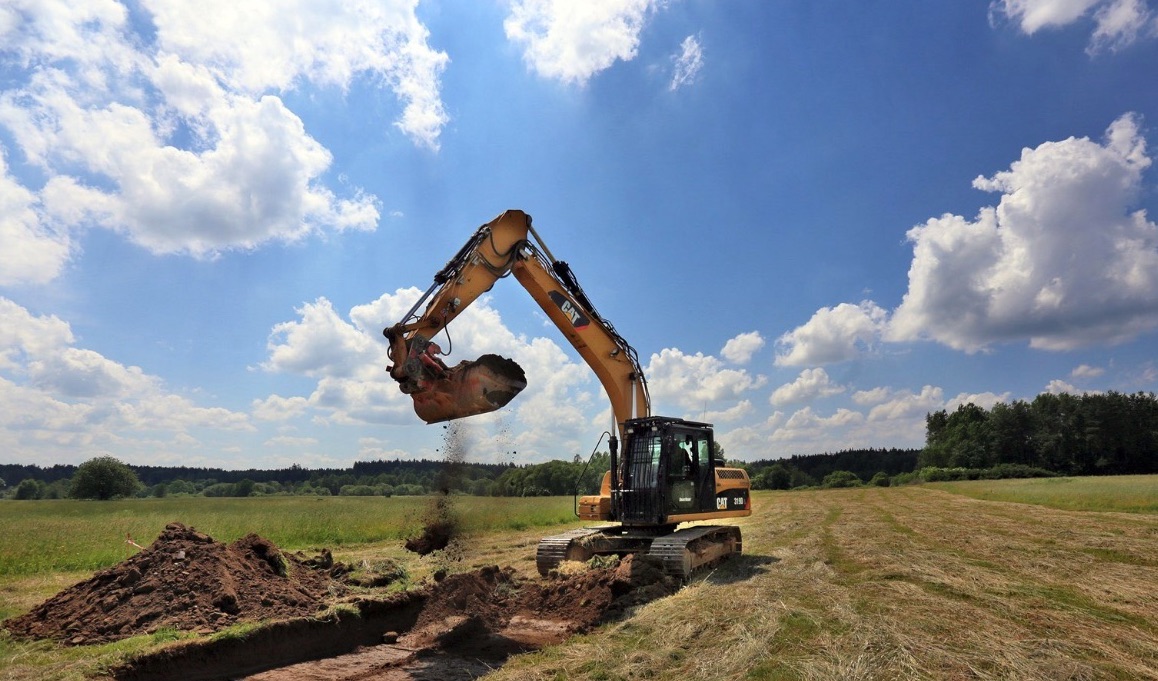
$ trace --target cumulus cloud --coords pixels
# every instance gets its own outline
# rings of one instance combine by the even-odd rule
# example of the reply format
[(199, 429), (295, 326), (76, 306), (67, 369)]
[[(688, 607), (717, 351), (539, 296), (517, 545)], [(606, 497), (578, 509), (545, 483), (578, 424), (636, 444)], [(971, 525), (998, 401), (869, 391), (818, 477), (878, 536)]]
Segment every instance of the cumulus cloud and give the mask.
[(625, 0), (618, 2), (573, 2), (569, 0), (515, 0), (503, 25), (507, 38), (522, 47), (524, 59), (530, 68), (541, 76), (583, 86), (593, 75), (610, 67), (617, 61), (629, 61), (635, 58), (639, 42), (639, 36), (650, 14), (663, 6), (661, 0)]
[(777, 339), (777, 366), (817, 365), (858, 358), (880, 343), (931, 340), (972, 354), (996, 343), (1026, 341), (1035, 349), (1061, 350), (1126, 342), (1158, 327), (1158, 225), (1134, 207), (1142, 191), (1143, 172), (1151, 165), (1137, 115), (1128, 113), (1111, 123), (1101, 142), (1074, 137), (1025, 149), (1008, 170), (974, 179), (975, 188), (1002, 194), (997, 206), (983, 208), (973, 221), (949, 213), (908, 230), (907, 238), (913, 245), (908, 288), (900, 305), (890, 313), (871, 301), (819, 309), (808, 322)]
[(887, 312), (872, 301), (864, 301), (857, 305), (842, 303), (832, 308), (823, 308), (817, 311), (807, 323), (781, 336), (777, 341), (778, 351), (774, 362), (779, 366), (793, 366), (827, 364), (856, 358), (863, 355), (874, 347), (887, 320)]
[(1055, 379), (1050, 381), (1044, 389), (1044, 392), (1055, 395), (1062, 394), (1080, 395), (1084, 392), (1061, 379)]
[(804, 369), (793, 383), (785, 384), (776, 389), (770, 397), (770, 403), (775, 406), (783, 406), (789, 404), (806, 402), (843, 393), (846, 388), (832, 382), (826, 371), (822, 368)]
[(1141, 37), (1153, 37), (1156, 27), (1154, 14), (1149, 8), (1145, 0), (995, 0), (991, 5), (992, 16), (1002, 15), (1015, 22), (1024, 33), (1031, 35), (1042, 29), (1063, 27), (1088, 17), (1092, 17), (1094, 28), (1088, 51), (1094, 53), (1104, 49), (1115, 50), (1131, 44)]
[(274, 327), (268, 342), (269, 360), (262, 366), (268, 370), (301, 374), (306, 376), (347, 378), (363, 371), (365, 367), (380, 363), (385, 356), (383, 344), (375, 344), (366, 331), (348, 323), (337, 314), (328, 299), (320, 298), (297, 309), (299, 320), (280, 323)]
[(706, 410), (718, 410), (721, 405), (733, 406), (742, 399), (743, 394), (766, 385), (767, 377), (760, 375), (753, 376), (744, 370), (726, 368), (723, 362), (715, 357), (698, 353), (691, 355), (674, 348), (665, 348), (660, 353), (652, 355), (645, 370), (654, 406), (662, 413), (668, 410), (661, 405), (670, 405), (686, 414), (699, 414)]
[(20, 184), (8, 174), (3, 146), (0, 144), (0, 242), (5, 246), (0, 251), (0, 286), (24, 283), (43, 284), (58, 276), (71, 254), (71, 240), (68, 233), (53, 229), (42, 221), (38, 211), (38, 197)]
[(811, 454), (872, 446), (919, 448), (924, 443), (926, 414), (944, 408), (955, 409), (958, 404), (970, 402), (989, 408), (998, 401), (1008, 401), (1009, 394), (960, 394), (946, 401), (941, 387), (926, 385), (918, 391), (882, 386), (854, 392), (850, 398), (859, 408), (838, 407), (830, 413), (825, 413), (810, 405), (803, 406), (790, 414), (777, 410), (761, 422), (729, 428), (717, 428), (717, 436), (725, 447), (729, 455), (747, 460), (780, 458), (798, 454)]
[(409, 0), (370, 3), (339, 0), (293, 0), (276, 3), (237, 3), (230, 0), (207, 0), (193, 4), (153, 0), (147, 4), (157, 27), (158, 45), (163, 52), (180, 55), (191, 63), (204, 65), (231, 90), (253, 94), (294, 89), (302, 79), (346, 89), (358, 74), (369, 74), (386, 82), (405, 106), (397, 125), (405, 133), (427, 146), (436, 147), (439, 134), (448, 119), (439, 96), (439, 78), (448, 61), (447, 55), (428, 46), (429, 32), (414, 13), (416, 3)]
[(944, 408), (949, 411), (955, 411), (960, 405), (969, 404), (973, 404), (986, 410), (990, 410), (995, 405), (999, 403), (1009, 403), (1011, 399), (1012, 393), (1008, 392), (997, 394), (989, 392), (975, 394), (961, 393), (947, 401)]
[(218, 407), (203, 407), (184, 396), (169, 391), (160, 379), (134, 366), (126, 366), (89, 349), (79, 347), (68, 323), (54, 316), (37, 315), (9, 299), (0, 297), (0, 445), (12, 452), (33, 451), (42, 463), (77, 462), (115, 450), (136, 455), (138, 460), (161, 461), (167, 451), (181, 450), (197, 442), (196, 434), (212, 431), (235, 433), (254, 430), (246, 414)]
[(1002, 193), (998, 207), (983, 209), (973, 222), (952, 214), (933, 219), (907, 232), (914, 249), (907, 294), (891, 319), (886, 337), (891, 340), (933, 339), (956, 349), (974, 352), (992, 343), (1027, 338), (1033, 348), (1066, 350), (1088, 345), (1121, 343), (1158, 326), (1158, 227), (1141, 211), (1129, 210), (1139, 195), (1143, 171), (1150, 165), (1136, 115), (1127, 114), (1111, 124), (1101, 145), (1087, 138), (1071, 138), (1025, 150), (1009, 170), (974, 180), (975, 188)]
[(716, 424), (736, 422), (752, 414), (754, 410), (752, 403), (748, 400), (741, 400), (740, 402), (729, 408), (717, 411), (705, 411), (702, 417), (706, 422)]
[[(418, 425), (410, 398), (403, 394), (384, 368), (389, 364), (388, 349), (380, 330), (400, 320), (422, 293), (418, 289), (408, 288), (385, 294), (373, 302), (353, 307), (345, 317), (323, 298), (296, 308), (297, 318), (275, 325), (270, 334), (267, 361), (260, 366), (267, 371), (307, 377), (315, 381), (308, 395), (289, 396), (275, 395), (253, 402), (255, 416), (267, 420), (291, 421), (298, 418), (313, 418), (325, 423), (354, 426), (372, 424)], [(518, 337), (508, 329), (486, 295), (475, 302), (450, 324), (450, 341), (443, 335), (436, 337), (450, 365), (490, 352), (513, 358), (527, 374), (528, 386), (506, 410), (471, 418), (469, 426), (479, 451), (518, 451), (520, 461), (573, 455), (586, 447), (592, 431), (591, 412), (602, 406), (592, 372), (585, 364), (574, 361), (551, 339)], [(512, 439), (508, 421), (518, 421), (520, 434)]]
[(413, 3), (298, 2), (259, 6), (218, 1), (195, 4), (147, 2), (140, 6), (141, 16), (130, 22), (127, 6), (115, 0), (73, 3), (61, 0), (17, 0), (0, 9), (0, 56), (12, 67), (0, 98), (0, 123), (15, 144), (8, 151), (42, 172), (38, 186), (18, 182), (4, 166), (0, 179), (0, 232), (11, 246), (0, 257), (0, 281), (41, 283), (55, 277), (72, 253), (72, 233), (93, 226), (114, 230), (155, 253), (185, 253), (204, 258), (226, 250), (255, 248), (271, 241), (293, 241), (316, 232), (375, 229), (380, 214), (377, 199), (355, 188), (340, 197), (321, 180), (331, 164), (331, 154), (307, 132), (300, 118), (286, 106), (279, 94), (307, 84), (346, 89), (358, 78), (375, 79), (389, 87), (404, 105), (396, 126), (420, 145), (434, 148), (447, 118), (438, 96), (439, 76), (448, 59), (427, 45), (428, 32), (415, 17)]
[(674, 91), (693, 83), (703, 66), (703, 51), (698, 37), (693, 35), (685, 38), (681, 45), (680, 52), (672, 58), (674, 63), (673, 76), (668, 89)]
[(1071, 378), (1079, 379), (1084, 378), (1096, 378), (1101, 376), (1105, 373), (1105, 369), (1101, 367), (1096, 367), (1084, 364), (1082, 364), (1071, 371)]
[(745, 364), (749, 362), (754, 354), (765, 346), (765, 340), (759, 332), (746, 332), (736, 336), (726, 342), (721, 352), (722, 357), (735, 364)]

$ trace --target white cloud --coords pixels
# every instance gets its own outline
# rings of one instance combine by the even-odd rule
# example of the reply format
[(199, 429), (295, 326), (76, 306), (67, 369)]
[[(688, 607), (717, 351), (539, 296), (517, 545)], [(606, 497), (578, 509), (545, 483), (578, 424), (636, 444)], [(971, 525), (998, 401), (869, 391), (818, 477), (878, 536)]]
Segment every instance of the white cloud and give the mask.
[(747, 364), (755, 353), (765, 346), (765, 341), (759, 332), (740, 333), (726, 342), (721, 352), (722, 357), (735, 364)]
[[(447, 56), (429, 47), (427, 29), (417, 20), (412, 0), (373, 3), (339, 0), (267, 4), (146, 2), (133, 22), (125, 5), (113, 0), (73, 3), (62, 0), (17, 0), (0, 9), (0, 56), (11, 66), (0, 100), (0, 122), (15, 143), (8, 151), (42, 172), (42, 186), (21, 185), (0, 161), (0, 234), (13, 246), (0, 255), (0, 283), (42, 283), (57, 276), (73, 252), (73, 233), (92, 225), (116, 231), (153, 252), (211, 257), (225, 250), (255, 248), (270, 242), (293, 241), (321, 231), (374, 230), (379, 218), (378, 200), (356, 188), (339, 197), (321, 181), (331, 164), (331, 154), (315, 140), (278, 94), (307, 85), (346, 89), (358, 79), (380, 81), (392, 90), (405, 107), (395, 125), (420, 145), (435, 148), (447, 118), (437, 92)], [(153, 32), (139, 31), (141, 23), (152, 24)]]
[(364, 373), (367, 366), (384, 365), (386, 350), (384, 343), (375, 343), (365, 330), (357, 328), (339, 317), (327, 299), (320, 298), (295, 310), (301, 318), (297, 321), (280, 323), (273, 328), (268, 343), (269, 359), (262, 367), (268, 370), (299, 374), (316, 378), (321, 377), (346, 378)]
[(1016, 22), (1024, 33), (1031, 35), (1044, 28), (1057, 28), (1071, 24), (1092, 14), (1095, 27), (1088, 50), (1092, 54), (1104, 49), (1116, 50), (1131, 44), (1140, 37), (1151, 37), (1155, 30), (1155, 19), (1145, 0), (994, 0), (990, 10), (995, 14), (999, 13)]
[(930, 412), (969, 400), (984, 406), (1008, 399), (1008, 395), (981, 394), (977, 395), (962, 394), (946, 403), (941, 387), (926, 385), (918, 392), (906, 389), (879, 387), (853, 393), (853, 402), (863, 407), (871, 407), (867, 412), (841, 407), (826, 415), (807, 405), (788, 416), (777, 410), (763, 422), (733, 428), (717, 427), (717, 436), (724, 445), (728, 455), (746, 460), (782, 458), (793, 455), (832, 452), (869, 446), (913, 448), (923, 446), (925, 433), (925, 417)]
[(989, 410), (998, 403), (1009, 403), (1013, 393), (1008, 392), (997, 394), (990, 392), (973, 394), (961, 393), (946, 402), (944, 408), (949, 411), (955, 411), (960, 405), (969, 404), (973, 404), (984, 409)]
[(886, 322), (887, 312), (871, 301), (864, 301), (858, 305), (843, 303), (831, 308), (823, 308), (817, 311), (807, 323), (783, 335), (777, 341), (778, 351), (774, 364), (781, 366), (817, 365), (853, 359), (863, 355), (874, 346)]
[(948, 214), (909, 231), (908, 238), (914, 245), (914, 257), (909, 273), (909, 289), (891, 321), (885, 339), (897, 341), (932, 339), (959, 350), (977, 351), (992, 343), (1028, 338), (1032, 348), (1063, 350), (1089, 345), (1122, 343), (1158, 326), (1158, 225), (1148, 220), (1144, 211), (1129, 212), (1140, 191), (1142, 172), (1150, 165), (1136, 115), (1126, 114), (1109, 126), (1103, 145), (1084, 138), (1071, 138), (1025, 150), (1009, 170), (974, 180), (976, 188), (1003, 193), (998, 207), (983, 209), (974, 223)]
[(0, 250), (0, 285), (11, 285), (21, 283), (43, 284), (54, 279), (61, 271), (71, 254), (71, 241), (68, 234), (51, 229), (42, 222), (37, 211), (38, 199), (35, 194), (19, 184), (15, 179), (9, 176), (3, 147), (0, 145), (0, 241), (4, 246)]
[(678, 410), (685, 414), (700, 414), (708, 410), (717, 410), (724, 405), (733, 406), (749, 391), (760, 388), (768, 381), (763, 375), (752, 376), (746, 370), (728, 369), (718, 358), (700, 353), (690, 355), (673, 348), (665, 348), (660, 353), (652, 355), (645, 371), (655, 410), (659, 413), (666, 413)]
[(919, 394), (906, 389), (893, 392), (888, 400), (873, 407), (869, 412), (868, 421), (895, 421), (905, 419), (920, 418), (923, 425), (925, 413), (939, 409), (943, 403), (943, 389), (925, 384)]
[(846, 388), (837, 384), (832, 383), (828, 374), (823, 368), (804, 369), (795, 381), (781, 386), (774, 391), (770, 398), (770, 403), (775, 406), (782, 406), (795, 403), (807, 402), (815, 399), (833, 396), (844, 392)]
[(593, 75), (610, 67), (618, 60), (627, 61), (634, 59), (639, 43), (639, 36), (649, 14), (662, 7), (661, 0), (593, 0), (582, 2), (567, 0), (515, 0), (503, 25), (507, 38), (523, 47), (525, 61), (538, 75), (583, 86)]
[(74, 463), (115, 450), (119, 455), (134, 454), (136, 459), (154, 462), (169, 460), (174, 452), (185, 451), (199, 443), (195, 434), (248, 432), (254, 430), (246, 414), (222, 408), (199, 406), (188, 398), (168, 391), (161, 380), (137, 367), (123, 365), (89, 349), (77, 347), (69, 324), (53, 316), (39, 316), (10, 300), (0, 297), (0, 447), (9, 452), (26, 452), (39, 463)]
[(316, 438), (310, 437), (283, 436), (271, 437), (263, 443), (263, 446), (279, 448), (305, 448), (318, 446), (319, 442)]
[(1076, 395), (1081, 394), (1084, 392), (1074, 386), (1060, 379), (1054, 379), (1049, 382), (1045, 388), (1044, 392), (1055, 395), (1064, 393)]
[(255, 418), (265, 421), (286, 421), (300, 417), (308, 411), (309, 403), (307, 399), (301, 396), (286, 398), (276, 394), (264, 399), (253, 400), (251, 407), (251, 412)]
[(436, 149), (439, 133), (448, 120), (439, 96), (439, 78), (448, 61), (447, 55), (428, 46), (429, 31), (417, 20), (414, 0), (396, 0), (388, 2), (351, 2), (343, 0), (292, 0), (276, 3), (237, 3), (230, 0), (204, 0), (195, 4), (152, 0), (146, 3), (157, 27), (158, 46), (162, 52), (176, 54), (189, 62), (207, 66), (216, 78), (233, 91), (255, 94), (295, 89), (301, 79), (346, 89), (359, 74), (371, 74), (385, 81), (406, 106), (396, 126), (421, 143)]
[(718, 411), (708, 411), (704, 413), (702, 417), (705, 422), (716, 424), (733, 422), (738, 421), (752, 414), (754, 410), (752, 403), (748, 400), (742, 400), (730, 408)]
[[(261, 366), (268, 371), (306, 376), (317, 381), (308, 395), (286, 397), (275, 395), (254, 402), (255, 417), (270, 420), (290, 420), (308, 415), (328, 424), (353, 425), (379, 424), (420, 425), (411, 402), (385, 370), (390, 358), (380, 330), (400, 320), (422, 293), (412, 287), (383, 295), (377, 300), (352, 308), (347, 322), (325, 298), (297, 308), (297, 320), (280, 323), (271, 331), (268, 360)], [(450, 324), (452, 343), (442, 334), (435, 339), (448, 354), (444, 359), (451, 365), (491, 352), (511, 358), (525, 370), (528, 386), (507, 409), (468, 419), (478, 451), (519, 451), (519, 460), (538, 460), (554, 457), (569, 458), (589, 445), (592, 411), (600, 407), (592, 373), (586, 365), (571, 360), (555, 341), (545, 338), (525, 338), (512, 334), (486, 296), (477, 300)], [(508, 420), (518, 420), (520, 434), (512, 439)]]
[(670, 91), (675, 91), (693, 83), (704, 64), (702, 47), (697, 36), (687, 36), (681, 44), (680, 53), (672, 58), (674, 63), (673, 76), (669, 86)]
[(1082, 378), (1096, 378), (1101, 376), (1105, 373), (1105, 369), (1101, 367), (1096, 367), (1084, 364), (1082, 364), (1071, 371), (1071, 378), (1079, 379)]
[(857, 391), (853, 393), (851, 397), (854, 403), (863, 406), (869, 406), (882, 403), (889, 399), (892, 391), (886, 387), (878, 387), (873, 389)]

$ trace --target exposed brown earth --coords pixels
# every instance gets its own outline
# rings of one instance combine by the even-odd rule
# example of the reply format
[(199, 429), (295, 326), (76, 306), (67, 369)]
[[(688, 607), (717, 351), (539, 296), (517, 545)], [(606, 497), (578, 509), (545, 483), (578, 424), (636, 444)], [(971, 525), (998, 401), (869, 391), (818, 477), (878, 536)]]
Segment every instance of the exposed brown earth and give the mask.
[(151, 546), (115, 566), (97, 572), (92, 577), (65, 590), (25, 614), (5, 621), (2, 626), (15, 637), (55, 639), (73, 645), (109, 642), (166, 628), (203, 633), (215, 632), (240, 622), (284, 619), (309, 616), (326, 607), (334, 589), (342, 590), (329, 572), (334, 568), (321, 558), (310, 560), (283, 552), (267, 540), (252, 534), (227, 545), (180, 523), (170, 523)]
[(254, 681), (289, 679), (356, 679), (474, 678), (502, 664), (511, 655), (555, 643), (622, 614), (626, 608), (673, 593), (679, 585), (664, 575), (659, 565), (646, 558), (627, 557), (611, 567), (585, 570), (544, 580), (521, 578), (514, 568), (493, 566), (455, 574), (436, 573), (436, 581), (403, 594), (368, 596), (365, 589), (353, 596), (347, 567), (334, 561), (327, 550), (313, 558), (287, 553), (255, 534), (226, 545), (179, 523), (170, 524), (154, 543), (134, 556), (67, 589), (23, 615), (2, 623), (17, 638), (49, 638), (73, 645), (102, 643), (166, 629), (209, 634), (246, 621), (265, 623), (243, 637), (198, 638), (167, 647), (113, 671), (117, 679), (232, 679), (255, 674)]

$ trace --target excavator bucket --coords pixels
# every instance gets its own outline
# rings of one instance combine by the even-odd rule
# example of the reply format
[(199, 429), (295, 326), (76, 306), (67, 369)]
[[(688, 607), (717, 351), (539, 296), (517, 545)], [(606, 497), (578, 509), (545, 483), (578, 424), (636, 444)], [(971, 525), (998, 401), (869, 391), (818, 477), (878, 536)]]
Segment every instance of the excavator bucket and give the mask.
[(394, 363), (387, 371), (397, 381), (402, 392), (412, 397), (416, 414), (427, 423), (437, 423), (490, 412), (507, 405), (527, 384), (524, 370), (513, 360), (493, 354), (485, 354), (473, 361), (464, 361), (450, 368), (441, 360), (442, 349), (427, 337), (417, 334), (407, 340), (399, 326), (384, 329), (384, 333), (390, 344), (390, 356)]
[(493, 354), (486, 354), (473, 361), (465, 361), (420, 384), (419, 388), (411, 393), (416, 414), (427, 423), (442, 422), (490, 412), (505, 406), (528, 385), (522, 368), (512, 360)]

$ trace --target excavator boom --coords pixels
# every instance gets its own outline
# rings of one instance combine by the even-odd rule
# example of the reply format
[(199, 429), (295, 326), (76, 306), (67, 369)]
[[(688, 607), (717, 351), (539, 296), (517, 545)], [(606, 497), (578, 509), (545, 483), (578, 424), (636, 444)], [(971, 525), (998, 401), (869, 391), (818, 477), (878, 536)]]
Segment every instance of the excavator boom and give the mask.
[[(525, 371), (512, 359), (490, 354), (449, 367), (441, 359), (442, 350), (433, 340), (457, 315), (502, 278), (513, 274), (599, 377), (611, 400), (617, 423), (650, 413), (650, 401), (636, 352), (593, 307), (565, 262), (555, 260), (533, 229), (529, 214), (511, 209), (480, 228), (434, 278), (434, 283), (401, 322), (383, 330), (390, 343), (390, 374), (413, 399), (415, 411), (428, 424), (486, 413), (507, 405), (526, 385)], [(422, 314), (416, 314), (423, 303), (427, 304)]]

